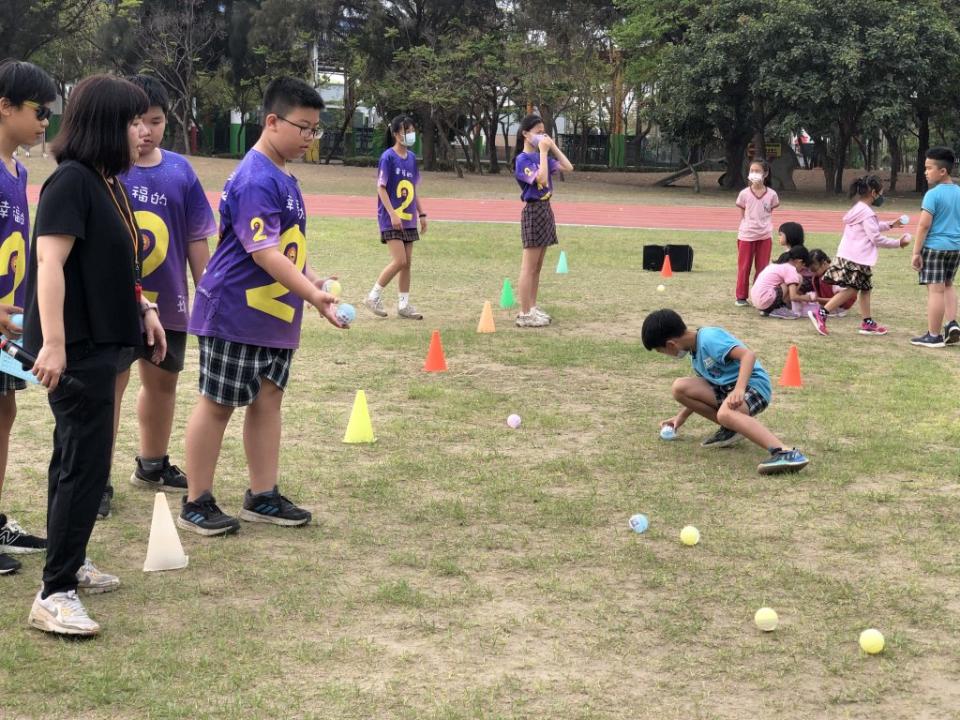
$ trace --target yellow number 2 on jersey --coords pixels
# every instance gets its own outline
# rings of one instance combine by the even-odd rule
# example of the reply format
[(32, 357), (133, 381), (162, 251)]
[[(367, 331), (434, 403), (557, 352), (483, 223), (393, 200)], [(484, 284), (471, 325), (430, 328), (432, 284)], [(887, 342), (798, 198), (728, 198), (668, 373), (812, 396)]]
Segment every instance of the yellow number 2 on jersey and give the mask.
[(17, 254), (16, 269), (15, 267), (13, 286), (9, 293), (0, 299), (0, 303), (11, 305), (14, 301), (14, 296), (26, 274), (26, 243), (23, 235), (19, 232), (14, 232), (0, 244), (0, 278), (8, 275), (10, 271), (10, 262), (13, 255)]
[(413, 219), (413, 215), (404, 211), (412, 204), (415, 198), (415, 189), (413, 183), (406, 179), (399, 182), (396, 190), (397, 198), (402, 200), (401, 204), (396, 211), (401, 220), (409, 220)]
[[(149, 234), (143, 241), (145, 245), (142, 250), (144, 258), (142, 268), (141, 279), (145, 279), (159, 268), (165, 260), (168, 254), (170, 237), (168, 228), (160, 216), (150, 211), (140, 210), (134, 214), (141, 230)], [(144, 290), (142, 295), (152, 302), (157, 302), (158, 292)], [(148, 247), (150, 235), (153, 239), (153, 245)]]
[[(246, 290), (246, 299), (248, 306), (289, 323), (293, 321), (295, 314), (294, 307), (278, 299), (291, 291), (279, 282), (275, 282), (270, 284), (253, 288)], [(306, 247), (305, 238), (298, 225), (294, 225), (280, 236), (279, 250), (285, 253), (292, 243), (296, 249), (296, 258), (295, 265), (299, 271), (303, 272), (306, 262)]]

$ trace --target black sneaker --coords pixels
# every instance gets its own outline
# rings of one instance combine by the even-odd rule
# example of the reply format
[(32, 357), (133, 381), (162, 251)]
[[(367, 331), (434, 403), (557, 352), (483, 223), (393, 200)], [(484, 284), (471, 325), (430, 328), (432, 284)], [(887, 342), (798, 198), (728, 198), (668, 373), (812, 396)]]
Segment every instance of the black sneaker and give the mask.
[(180, 468), (169, 463), (169, 456), (164, 456), (162, 467), (158, 470), (149, 472), (144, 469), (139, 455), (136, 459), (136, 467), (130, 478), (130, 483), (138, 487), (149, 488), (155, 491), (174, 492), (182, 493), (188, 489), (187, 478)]
[(952, 345), (960, 343), (960, 325), (954, 320), (947, 324), (944, 328), (945, 345)]
[(211, 493), (205, 492), (194, 501), (188, 501), (187, 496), (183, 496), (183, 503), (181, 512), (176, 521), (177, 526), (203, 536), (212, 536), (230, 534), (237, 532), (240, 526), (239, 521), (234, 517), (224, 514), (217, 505)]
[(4, 515), (0, 513), (0, 553), (5, 552), (13, 554), (24, 554), (39, 553), (45, 551), (47, 543), (45, 539), (30, 535), (23, 531), (19, 524), (9, 519)]
[(0, 554), (0, 575), (10, 574), (15, 572), (21, 568), (21, 563), (17, 560), (5, 554)]
[(933, 335), (928, 332), (921, 336), (910, 339), (910, 344), (917, 346), (933, 348), (943, 348), (945, 343), (942, 335)]
[(105, 489), (101, 498), (97, 514), (97, 520), (102, 520), (110, 517), (111, 513), (111, 504), (114, 493), (112, 485), (108, 484)]
[(312, 517), (311, 513), (297, 506), (281, 495), (276, 487), (271, 493), (252, 495), (250, 491), (246, 491), (242, 508), (239, 514), (240, 519), (250, 522), (262, 522), (285, 526), (300, 526), (308, 524)]
[(702, 441), (701, 447), (708, 448), (717, 448), (728, 447), (741, 441), (743, 436), (733, 431), (721, 426), (716, 433)]

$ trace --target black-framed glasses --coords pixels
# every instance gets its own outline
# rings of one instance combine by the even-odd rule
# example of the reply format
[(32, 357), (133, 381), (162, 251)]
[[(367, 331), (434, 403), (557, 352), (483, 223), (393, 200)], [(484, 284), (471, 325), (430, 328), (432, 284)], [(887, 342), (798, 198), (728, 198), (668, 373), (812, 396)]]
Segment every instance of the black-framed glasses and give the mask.
[(34, 109), (36, 113), (36, 117), (38, 121), (48, 120), (53, 114), (52, 109), (46, 105), (42, 105), (36, 102), (26, 100), (22, 104)]
[(282, 116), (277, 115), (278, 119), (282, 120), (297, 128), (300, 132), (301, 137), (306, 140), (318, 139), (322, 138), (324, 131), (323, 127), (320, 125), (313, 127), (309, 126), (305, 127), (299, 124), (293, 122)]

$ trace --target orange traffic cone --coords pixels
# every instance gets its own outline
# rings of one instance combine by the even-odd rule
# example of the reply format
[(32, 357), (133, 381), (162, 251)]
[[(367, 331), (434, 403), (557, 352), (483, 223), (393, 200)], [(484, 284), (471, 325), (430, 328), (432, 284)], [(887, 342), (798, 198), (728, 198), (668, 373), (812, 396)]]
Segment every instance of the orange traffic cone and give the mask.
[(670, 259), (669, 255), (665, 255), (664, 260), (661, 271), (661, 275), (665, 278), (669, 278), (672, 277), (672, 268)]
[(423, 369), (428, 372), (442, 372), (448, 369), (443, 350), (439, 330), (434, 330), (432, 336), (428, 352)]
[(785, 387), (802, 387), (802, 382), (799, 358), (798, 350), (796, 345), (791, 345), (788, 353), (786, 362), (781, 376), (779, 381), (779, 385)]
[(492, 311), (492, 307), (490, 301), (485, 301), (477, 328), (477, 333), (495, 333), (495, 323)]

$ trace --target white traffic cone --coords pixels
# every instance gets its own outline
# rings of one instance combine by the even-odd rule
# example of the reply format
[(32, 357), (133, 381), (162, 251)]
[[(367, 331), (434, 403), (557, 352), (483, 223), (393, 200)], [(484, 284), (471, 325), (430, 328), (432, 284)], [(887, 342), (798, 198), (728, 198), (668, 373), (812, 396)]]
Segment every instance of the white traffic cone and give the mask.
[(155, 497), (152, 522), (146, 558), (143, 569), (146, 572), (181, 569), (187, 567), (189, 558), (185, 554), (170, 512), (166, 497), (163, 492), (158, 492)]

